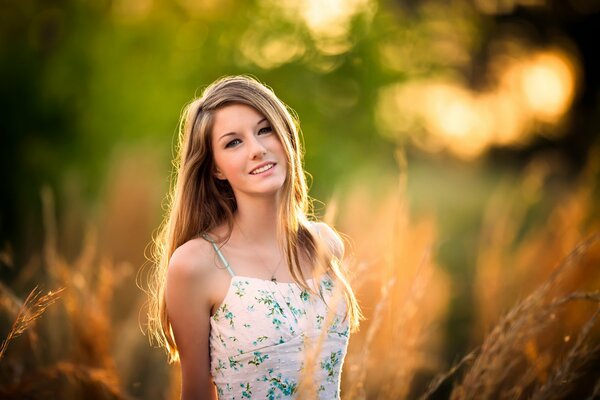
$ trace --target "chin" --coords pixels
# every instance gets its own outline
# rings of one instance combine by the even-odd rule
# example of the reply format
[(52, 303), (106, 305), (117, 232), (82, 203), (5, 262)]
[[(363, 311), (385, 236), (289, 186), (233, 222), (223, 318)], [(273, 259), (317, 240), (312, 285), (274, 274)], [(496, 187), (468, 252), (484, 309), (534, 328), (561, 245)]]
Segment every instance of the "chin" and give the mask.
[(268, 187), (263, 188), (263, 189), (256, 192), (257, 194), (262, 195), (274, 195), (278, 194), (282, 192), (284, 187), (283, 183), (282, 183), (278, 185), (271, 185)]
[(272, 195), (280, 193), (283, 191), (283, 185), (279, 185), (268, 188), (266, 188), (263, 192), (262, 190), (262, 194), (268, 195)]

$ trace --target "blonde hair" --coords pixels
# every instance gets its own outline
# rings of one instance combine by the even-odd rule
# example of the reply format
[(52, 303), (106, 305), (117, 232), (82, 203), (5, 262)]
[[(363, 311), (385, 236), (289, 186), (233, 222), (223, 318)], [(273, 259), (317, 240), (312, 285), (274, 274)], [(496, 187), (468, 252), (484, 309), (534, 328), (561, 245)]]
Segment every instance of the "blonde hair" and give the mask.
[(176, 156), (173, 163), (176, 172), (168, 197), (167, 213), (153, 241), (152, 254), (153, 267), (150, 278), (148, 321), (148, 330), (151, 340), (167, 350), (170, 363), (179, 359), (179, 355), (167, 313), (165, 298), (166, 275), (170, 258), (176, 249), (187, 241), (211, 230), (224, 223), (228, 226), (227, 240), (233, 228), (233, 217), (237, 207), (232, 188), (226, 180), (219, 180), (214, 175), (214, 164), (211, 143), (211, 135), (215, 111), (229, 104), (244, 104), (252, 107), (266, 117), (282, 144), (287, 161), (287, 176), (282, 189), (282, 198), (278, 211), (278, 237), (285, 239), (284, 251), (293, 279), (305, 289), (311, 290), (300, 267), (298, 249), (303, 249), (317, 271), (324, 272), (330, 271), (342, 284), (351, 330), (356, 330), (362, 315), (344, 270), (340, 266), (339, 260), (324, 253), (308, 228), (308, 217), (311, 205), (307, 192), (306, 178), (302, 165), (302, 150), (299, 138), (299, 123), (292, 110), (277, 98), (273, 91), (253, 78), (246, 76), (230, 76), (221, 78), (207, 87), (200, 98), (196, 98), (185, 107), (180, 122)]

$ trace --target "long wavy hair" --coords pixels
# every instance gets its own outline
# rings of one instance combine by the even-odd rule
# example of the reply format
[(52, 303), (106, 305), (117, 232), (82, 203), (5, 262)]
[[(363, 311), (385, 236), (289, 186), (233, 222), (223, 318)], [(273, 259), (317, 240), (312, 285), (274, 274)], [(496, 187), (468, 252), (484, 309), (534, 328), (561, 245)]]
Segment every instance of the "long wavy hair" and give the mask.
[(193, 99), (185, 108), (180, 121), (176, 156), (173, 161), (174, 174), (167, 200), (167, 212), (152, 243), (152, 269), (149, 282), (148, 330), (151, 341), (166, 349), (170, 362), (178, 361), (179, 356), (166, 309), (165, 294), (167, 270), (170, 258), (176, 249), (184, 243), (225, 223), (229, 227), (223, 243), (229, 239), (233, 226), (233, 219), (237, 204), (232, 188), (226, 180), (219, 180), (214, 175), (215, 166), (212, 153), (211, 138), (215, 112), (225, 106), (232, 104), (244, 104), (252, 107), (266, 117), (283, 146), (287, 162), (287, 175), (282, 190), (281, 202), (278, 207), (278, 236), (283, 242), (284, 253), (293, 279), (303, 288), (313, 292), (300, 268), (299, 250), (303, 250), (318, 274), (328, 272), (342, 284), (344, 298), (348, 307), (347, 317), (352, 331), (356, 330), (361, 316), (359, 307), (348, 281), (347, 273), (332, 253), (322, 247), (308, 228), (312, 205), (307, 193), (306, 177), (302, 165), (303, 152), (299, 138), (300, 133), (298, 121), (294, 112), (278, 99), (271, 89), (249, 76), (230, 76), (221, 78), (207, 87), (200, 98)]

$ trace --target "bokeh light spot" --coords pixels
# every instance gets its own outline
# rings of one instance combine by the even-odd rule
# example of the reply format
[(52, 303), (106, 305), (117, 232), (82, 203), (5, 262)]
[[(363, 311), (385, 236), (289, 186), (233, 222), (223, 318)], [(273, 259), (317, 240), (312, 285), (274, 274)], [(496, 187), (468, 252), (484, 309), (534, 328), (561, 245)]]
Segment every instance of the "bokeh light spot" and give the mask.
[(565, 55), (557, 51), (550, 51), (537, 54), (525, 63), (521, 73), (521, 82), (523, 93), (526, 103), (537, 118), (546, 122), (554, 122), (558, 119), (567, 111), (573, 100), (575, 89), (575, 68)]

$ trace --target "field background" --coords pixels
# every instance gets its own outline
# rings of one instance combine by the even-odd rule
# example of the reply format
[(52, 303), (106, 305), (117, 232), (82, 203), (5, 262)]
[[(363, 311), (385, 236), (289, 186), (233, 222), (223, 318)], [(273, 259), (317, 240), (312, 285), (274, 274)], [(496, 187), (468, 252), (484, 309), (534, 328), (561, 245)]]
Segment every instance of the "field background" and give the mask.
[(600, 331), (596, 322), (600, 303), (600, 192), (600, 57), (596, 40), (600, 24), (599, 0), (316, 1), (166, 0), (8, 0), (0, 8), (0, 174), (2, 184), (0, 234), (0, 398), (112, 398), (175, 399), (178, 395), (178, 366), (168, 366), (162, 350), (150, 347), (145, 334), (144, 286), (152, 237), (162, 218), (178, 121), (183, 106), (218, 76), (250, 73), (266, 83), (300, 116), (316, 214), (345, 235), (354, 286), (367, 319), (351, 341), (343, 373), (342, 399), (600, 398)]

